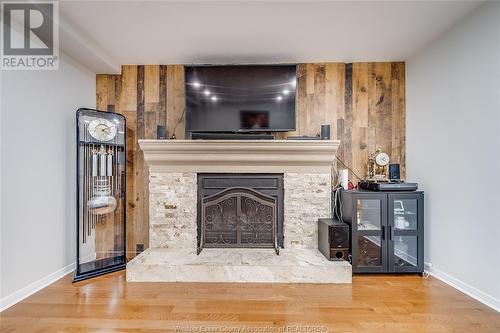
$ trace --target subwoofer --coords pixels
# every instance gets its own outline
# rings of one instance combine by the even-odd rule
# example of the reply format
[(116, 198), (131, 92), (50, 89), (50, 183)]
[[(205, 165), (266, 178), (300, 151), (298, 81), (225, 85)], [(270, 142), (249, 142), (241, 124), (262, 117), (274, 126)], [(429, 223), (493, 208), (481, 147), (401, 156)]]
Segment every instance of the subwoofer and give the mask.
[(329, 218), (318, 219), (318, 248), (328, 260), (349, 260), (349, 237), (350, 233), (348, 224)]
[(330, 251), (330, 255), (329, 260), (342, 260), (349, 261), (349, 252), (348, 248), (339, 249), (331, 248)]

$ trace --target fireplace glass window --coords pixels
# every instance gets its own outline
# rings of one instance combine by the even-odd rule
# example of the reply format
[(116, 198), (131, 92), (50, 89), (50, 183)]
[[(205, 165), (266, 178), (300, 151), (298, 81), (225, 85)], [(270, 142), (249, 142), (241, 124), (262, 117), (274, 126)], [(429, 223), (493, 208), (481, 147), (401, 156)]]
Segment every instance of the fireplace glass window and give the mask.
[(283, 209), (283, 198), (282, 175), (266, 174), (251, 175), (247, 174), (228, 175), (214, 174), (199, 175), (198, 245), (198, 252), (206, 247), (217, 248), (232, 248), (236, 247), (257, 248), (275, 248), (282, 247)]

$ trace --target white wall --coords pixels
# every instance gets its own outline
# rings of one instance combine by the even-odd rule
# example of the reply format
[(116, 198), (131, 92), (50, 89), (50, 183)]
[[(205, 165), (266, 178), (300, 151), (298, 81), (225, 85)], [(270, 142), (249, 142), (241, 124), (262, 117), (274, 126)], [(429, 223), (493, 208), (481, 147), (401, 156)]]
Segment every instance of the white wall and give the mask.
[(483, 5), (422, 51), (407, 62), (407, 153), (408, 179), (419, 182), (421, 188), (426, 191), (426, 241), (425, 252), (426, 262), (431, 263), (433, 274), (500, 311), (500, 99), (500, 2)]
[(0, 292), (0, 309), (21, 297), (34, 288), (39, 287), (61, 274), (70, 270), (75, 261), (75, 148), (75, 113), (78, 107), (95, 107), (95, 74), (77, 64), (62, 53), (59, 71), (1, 71), (1, 113), (0, 117), (1, 179)]

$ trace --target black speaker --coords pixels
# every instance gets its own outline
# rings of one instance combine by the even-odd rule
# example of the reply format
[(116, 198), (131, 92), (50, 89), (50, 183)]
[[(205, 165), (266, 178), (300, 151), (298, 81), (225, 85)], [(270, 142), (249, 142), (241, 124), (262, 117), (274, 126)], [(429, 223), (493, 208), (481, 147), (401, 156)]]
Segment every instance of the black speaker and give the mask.
[(329, 235), (330, 233), (330, 248), (349, 248), (349, 226), (345, 223), (337, 221), (334, 221), (332, 226), (330, 226)]
[(157, 139), (161, 140), (165, 140), (167, 136), (166, 131), (166, 127), (162, 125), (157, 125)]
[(400, 164), (390, 164), (389, 167), (389, 179), (392, 181), (398, 181), (401, 179), (400, 174)]
[(348, 248), (340, 249), (332, 249), (334, 248), (330, 249), (330, 256), (329, 260), (335, 261), (340, 260), (350, 261), (349, 260), (349, 252)]
[(328, 218), (318, 219), (318, 248), (328, 260), (344, 260), (348, 261), (350, 239), (350, 232), (349, 225), (334, 219)]
[(329, 140), (330, 138), (330, 125), (328, 124), (324, 124), (326, 125), (321, 125), (321, 140)]

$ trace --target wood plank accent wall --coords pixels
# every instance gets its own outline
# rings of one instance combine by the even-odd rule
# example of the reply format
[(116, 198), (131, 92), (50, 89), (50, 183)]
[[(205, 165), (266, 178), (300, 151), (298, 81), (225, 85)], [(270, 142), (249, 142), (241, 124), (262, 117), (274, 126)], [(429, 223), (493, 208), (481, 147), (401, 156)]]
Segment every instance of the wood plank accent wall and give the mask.
[(156, 126), (160, 124), (167, 125), (168, 133), (175, 133), (177, 138), (184, 138), (184, 75), (183, 66), (177, 65), (164, 66), (160, 65), (127, 65), (122, 67), (122, 75), (115, 75), (97, 74), (96, 79), (96, 106), (98, 110), (117, 112), (125, 115), (127, 122), (127, 193), (126, 220), (127, 255), (129, 259), (134, 257), (142, 243), (144, 249), (148, 247), (149, 232), (148, 185), (148, 170), (144, 162), (143, 155), (137, 143), (137, 139), (156, 139)]
[[(391, 156), (391, 163), (401, 163), (401, 176), (405, 178), (405, 62), (383, 62), (381, 63), (331, 63), (299, 64), (297, 70), (297, 94), (296, 131), (285, 133), (275, 133), (277, 138), (284, 138), (288, 135), (314, 135), (319, 134), (321, 124), (331, 123), (331, 137), (342, 141), (338, 157), (360, 177), (366, 177), (366, 162), (369, 155), (379, 146)], [(176, 138), (181, 139), (185, 138), (185, 128), (184, 75), (182, 65), (127, 65), (122, 67), (121, 75), (97, 74), (96, 79), (96, 99), (97, 109), (117, 112), (125, 115), (127, 119), (127, 247), (128, 257), (132, 258), (141, 245), (148, 248), (148, 172), (136, 140), (144, 138), (156, 139), (156, 125), (161, 124), (166, 125), (169, 135), (175, 134)], [(349, 178), (356, 180), (352, 173)]]

